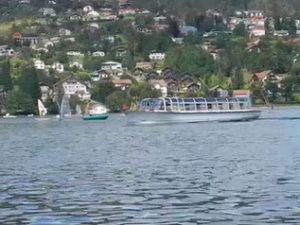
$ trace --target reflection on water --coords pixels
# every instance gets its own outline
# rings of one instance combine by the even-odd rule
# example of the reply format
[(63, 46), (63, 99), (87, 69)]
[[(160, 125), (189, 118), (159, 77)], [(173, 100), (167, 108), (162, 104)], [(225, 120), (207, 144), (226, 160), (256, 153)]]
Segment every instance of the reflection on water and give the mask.
[(300, 224), (300, 154), (299, 150), (300, 120), (268, 120), (268, 118), (296, 117), (300, 110), (296, 108), (264, 112), (263, 120), (237, 123), (216, 123), (182, 124), (170, 126), (148, 126), (138, 127), (126, 126), (125, 118), (114, 114), (107, 121), (95, 122), (85, 122), (80, 120), (68, 121), (36, 121), (32, 119), (0, 120), (0, 224), (22, 224), (45, 225), (68, 224), (72, 225), (85, 224), (228, 224)]

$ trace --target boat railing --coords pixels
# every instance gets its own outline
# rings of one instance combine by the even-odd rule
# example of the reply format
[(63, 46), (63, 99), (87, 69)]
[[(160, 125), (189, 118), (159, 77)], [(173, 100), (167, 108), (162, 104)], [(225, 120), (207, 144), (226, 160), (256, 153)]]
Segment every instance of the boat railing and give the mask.
[(159, 98), (157, 99), (145, 99), (141, 102), (139, 107), (140, 111), (149, 112), (209, 112), (230, 111), (236, 111), (247, 110), (251, 109), (251, 102), (249, 98)]

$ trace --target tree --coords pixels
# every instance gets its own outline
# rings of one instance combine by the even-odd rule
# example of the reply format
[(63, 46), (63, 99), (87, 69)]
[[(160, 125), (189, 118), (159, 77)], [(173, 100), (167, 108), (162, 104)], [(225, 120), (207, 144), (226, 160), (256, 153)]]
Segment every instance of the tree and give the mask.
[(168, 30), (170, 35), (176, 38), (177, 37), (180, 35), (180, 31), (177, 21), (173, 19), (170, 19), (169, 22), (169, 28)]
[(9, 93), (6, 105), (6, 108), (9, 113), (14, 115), (19, 114), (23, 115), (35, 113), (35, 105), (33, 100), (28, 94), (17, 88), (16, 88), (10, 92)]
[(100, 81), (94, 86), (91, 92), (92, 94), (92, 99), (93, 99), (100, 102), (104, 103), (106, 102), (106, 98), (116, 90), (116, 89), (113, 83), (108, 81)]
[(39, 82), (36, 69), (32, 66), (30, 65), (26, 65), (28, 66), (23, 67), (21, 72), (21, 76), (18, 80), (18, 82), (17, 82), (21, 90), (23, 91), (31, 97), (34, 102), (36, 102), (38, 98), (39, 99), (41, 94), (40, 91)]
[(235, 89), (239, 89), (243, 88), (244, 84), (244, 81), (243, 74), (240, 68), (236, 68), (234, 71), (233, 77), (232, 80), (232, 88)]
[(183, 73), (186, 72), (193, 74), (196, 76), (199, 76), (204, 75), (208, 73), (213, 73), (215, 69), (213, 57), (206, 51), (200, 48), (196, 48), (193, 46), (186, 46), (184, 47), (178, 47), (170, 48), (168, 52), (167, 51), (166, 61), (166, 65), (170, 67), (174, 68)]
[(118, 112), (122, 110), (124, 104), (125, 105), (130, 106), (130, 99), (126, 92), (118, 90), (116, 91), (115, 91), (106, 98), (106, 103), (110, 110), (114, 112)]
[(162, 96), (161, 95), (160, 91), (157, 90), (152, 88), (148, 83), (138, 83), (132, 85), (129, 91), (130, 95), (134, 102), (135, 101), (139, 101), (145, 98), (156, 98), (160, 96)]
[(270, 102), (274, 103), (277, 99), (278, 98), (279, 88), (277, 83), (271, 81), (267, 81), (265, 85), (265, 89), (267, 92), (268, 93)]
[(13, 86), (11, 76), (10, 65), (10, 61), (8, 60), (4, 60), (6, 61), (2, 61), (0, 65), (0, 85), (2, 85), (3, 86), (5, 91), (7, 91), (11, 90)]
[(246, 37), (248, 35), (246, 27), (244, 23), (242, 22), (238, 24), (237, 24), (233, 31), (234, 34), (238, 36), (242, 36)]
[(286, 77), (281, 81), (281, 90), (282, 96), (284, 97), (286, 104), (289, 101), (291, 101), (293, 97), (293, 91), (295, 84), (295, 79), (291, 76), (290, 75)]

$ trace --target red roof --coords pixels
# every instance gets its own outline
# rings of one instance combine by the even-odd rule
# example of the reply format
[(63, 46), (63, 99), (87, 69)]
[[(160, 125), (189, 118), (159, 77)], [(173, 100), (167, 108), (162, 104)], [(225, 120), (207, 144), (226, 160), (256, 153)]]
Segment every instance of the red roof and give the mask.
[(269, 77), (272, 73), (269, 69), (268, 71), (258, 72), (260, 73), (256, 73), (253, 75), (257, 78), (256, 79), (260, 80), (264, 80), (262, 79)]
[(133, 82), (129, 79), (125, 79), (121, 80), (115, 80), (111, 81), (114, 83), (112, 84), (119, 85), (131, 85), (132, 83)]
[(249, 96), (250, 95), (250, 91), (249, 90), (245, 90), (241, 89), (242, 90), (234, 90), (232, 95), (233, 97), (244, 96)]
[(17, 39), (22, 38), (22, 34), (20, 32), (17, 32), (13, 33), (12, 37), (13, 39)]

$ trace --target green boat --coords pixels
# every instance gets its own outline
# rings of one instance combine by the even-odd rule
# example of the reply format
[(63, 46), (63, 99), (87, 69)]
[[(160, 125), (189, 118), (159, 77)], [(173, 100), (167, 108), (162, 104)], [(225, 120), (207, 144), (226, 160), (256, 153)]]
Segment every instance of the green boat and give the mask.
[(83, 116), (83, 120), (89, 121), (98, 120), (105, 120), (109, 117), (107, 108), (103, 105), (99, 103), (92, 101), (94, 102), (90, 102), (87, 106), (85, 114)]
[(99, 114), (89, 115), (85, 115), (83, 116), (83, 120), (89, 121), (90, 119), (90, 121), (93, 120), (106, 120), (108, 118), (108, 114), (107, 113), (105, 114)]

